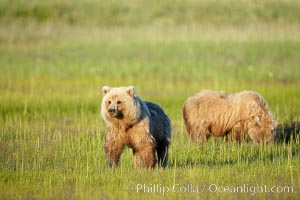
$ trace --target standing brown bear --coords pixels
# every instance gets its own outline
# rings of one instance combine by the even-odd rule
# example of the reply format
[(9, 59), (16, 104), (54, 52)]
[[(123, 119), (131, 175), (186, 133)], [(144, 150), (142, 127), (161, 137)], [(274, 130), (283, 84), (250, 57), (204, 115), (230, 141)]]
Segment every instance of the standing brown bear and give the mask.
[(212, 136), (215, 137), (221, 137), (230, 134), (239, 142), (247, 133), (253, 141), (258, 142), (274, 140), (275, 130), (277, 123), (274, 119), (273, 114), (269, 111), (267, 102), (258, 93), (251, 91), (244, 91), (233, 94), (228, 94), (225, 92), (219, 92), (208, 90), (204, 90), (186, 100), (183, 106), (183, 116), (186, 129), (192, 140), (197, 141), (205, 140)]
[(138, 96), (135, 95), (135, 88), (132, 86), (111, 88), (108, 86), (103, 86), (102, 90), (103, 96), (101, 108), (101, 113), (109, 131), (106, 136), (105, 148), (106, 152), (106, 159), (109, 166), (117, 167), (123, 149), (127, 146), (133, 150), (135, 167), (145, 167), (147, 168), (154, 167), (156, 163), (156, 154), (157, 152), (158, 164), (161, 166), (166, 167), (168, 160), (168, 149), (171, 139), (171, 129), (170, 120), (159, 105), (149, 102), (141, 100)]

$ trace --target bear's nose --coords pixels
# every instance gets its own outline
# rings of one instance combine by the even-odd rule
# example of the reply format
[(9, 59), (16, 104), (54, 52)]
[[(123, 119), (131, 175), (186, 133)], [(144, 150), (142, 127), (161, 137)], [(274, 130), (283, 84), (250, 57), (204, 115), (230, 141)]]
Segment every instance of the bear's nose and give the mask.
[(111, 115), (112, 114), (116, 112), (117, 111), (113, 108), (109, 108), (108, 111)]

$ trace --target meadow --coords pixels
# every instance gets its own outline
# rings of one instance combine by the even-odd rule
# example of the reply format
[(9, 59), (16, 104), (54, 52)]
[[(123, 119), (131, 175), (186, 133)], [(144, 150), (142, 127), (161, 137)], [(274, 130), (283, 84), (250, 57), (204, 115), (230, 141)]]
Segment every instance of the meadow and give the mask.
[[(297, 0), (231, 1), (196, 0), (180, 1), (94, 1), (42, 1), (0, 0), (0, 100), (0, 199), (242, 199), (300, 199), (300, 136), (299, 132), (300, 94), (300, 4)], [(117, 169), (109, 169), (105, 164), (104, 142), (106, 127), (100, 115), (101, 89), (103, 85), (115, 86), (134, 85), (141, 98), (161, 105), (172, 121), (173, 134), (168, 167), (164, 169), (133, 169), (132, 151), (127, 148), (121, 158), (120, 165)], [(255, 144), (248, 139), (239, 145), (222, 138), (212, 139), (203, 144), (196, 144), (190, 141), (185, 132), (181, 112), (183, 101), (203, 89), (222, 90), (233, 92), (244, 90), (256, 90), (266, 99), (280, 126), (276, 140), (270, 143)]]

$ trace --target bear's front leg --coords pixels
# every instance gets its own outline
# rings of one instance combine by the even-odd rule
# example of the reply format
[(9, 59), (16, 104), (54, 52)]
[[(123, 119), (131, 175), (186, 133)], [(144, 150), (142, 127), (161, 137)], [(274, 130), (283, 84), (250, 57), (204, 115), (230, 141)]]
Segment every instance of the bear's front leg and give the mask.
[(241, 143), (245, 138), (245, 132), (248, 132), (246, 131), (245, 131), (241, 123), (237, 123), (232, 129), (230, 134), (229, 137), (229, 138), (231, 141), (235, 141), (239, 144), (241, 144)]
[(154, 167), (156, 163), (156, 157), (155, 153), (156, 151), (155, 147), (155, 143), (153, 139), (150, 134), (146, 132), (141, 131), (139, 132), (131, 132), (130, 137), (131, 135), (131, 146), (133, 150), (134, 156), (134, 164), (135, 168), (139, 168), (143, 167), (148, 168)]
[(105, 146), (106, 156), (106, 161), (109, 167), (114, 167), (118, 166), (119, 160), (124, 147), (122, 140), (118, 139), (117, 137), (113, 137), (111, 133), (108, 133), (107, 137), (106, 138)]
[(148, 145), (143, 147), (139, 149), (135, 149), (134, 152), (134, 164), (135, 168), (142, 168), (140, 167), (150, 168), (154, 167), (156, 163), (155, 150), (154, 145), (153, 147), (153, 143), (152, 145)]
[(137, 168), (143, 167), (148, 168), (154, 167), (156, 163), (156, 154), (155, 156), (156, 151), (155, 146), (156, 148), (155, 140), (149, 132), (149, 124), (147, 120), (145, 120), (128, 130), (127, 134), (128, 133), (130, 144), (129, 146), (133, 149), (134, 157), (134, 166)]
[(207, 130), (210, 128), (207, 128), (207, 127), (203, 125), (203, 127), (200, 126), (195, 128), (191, 129), (191, 133), (190, 134), (192, 141), (195, 141), (200, 143), (205, 142), (209, 139), (211, 134), (210, 130)]

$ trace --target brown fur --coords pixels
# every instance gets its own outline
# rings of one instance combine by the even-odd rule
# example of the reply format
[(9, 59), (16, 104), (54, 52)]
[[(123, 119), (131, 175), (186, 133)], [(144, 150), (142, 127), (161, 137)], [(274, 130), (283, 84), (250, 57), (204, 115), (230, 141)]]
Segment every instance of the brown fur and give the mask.
[(269, 141), (274, 138), (275, 131), (274, 131), (277, 124), (273, 117), (272, 113), (268, 109), (268, 104), (258, 93), (251, 91), (245, 91), (234, 94), (228, 94), (225, 92), (217, 92), (208, 90), (204, 90), (186, 100), (183, 106), (183, 117), (187, 132), (193, 141), (202, 141), (207, 139), (212, 136), (215, 137), (221, 137), (230, 134), (238, 141), (239, 141), (248, 133), (251, 139), (256, 142)]
[(133, 149), (135, 167), (147, 167), (145, 168), (153, 167), (156, 163), (156, 152), (157, 154), (159, 164), (164, 167), (167, 165), (168, 155), (168, 148), (171, 138), (171, 130), (170, 121), (163, 111), (160, 106), (152, 103), (143, 101), (135, 95), (135, 90), (133, 86), (112, 88), (105, 86), (102, 88), (103, 96), (101, 110), (102, 116), (107, 126), (108, 130), (106, 137), (105, 147), (107, 163), (111, 166), (117, 166), (122, 152), (125, 146)]

